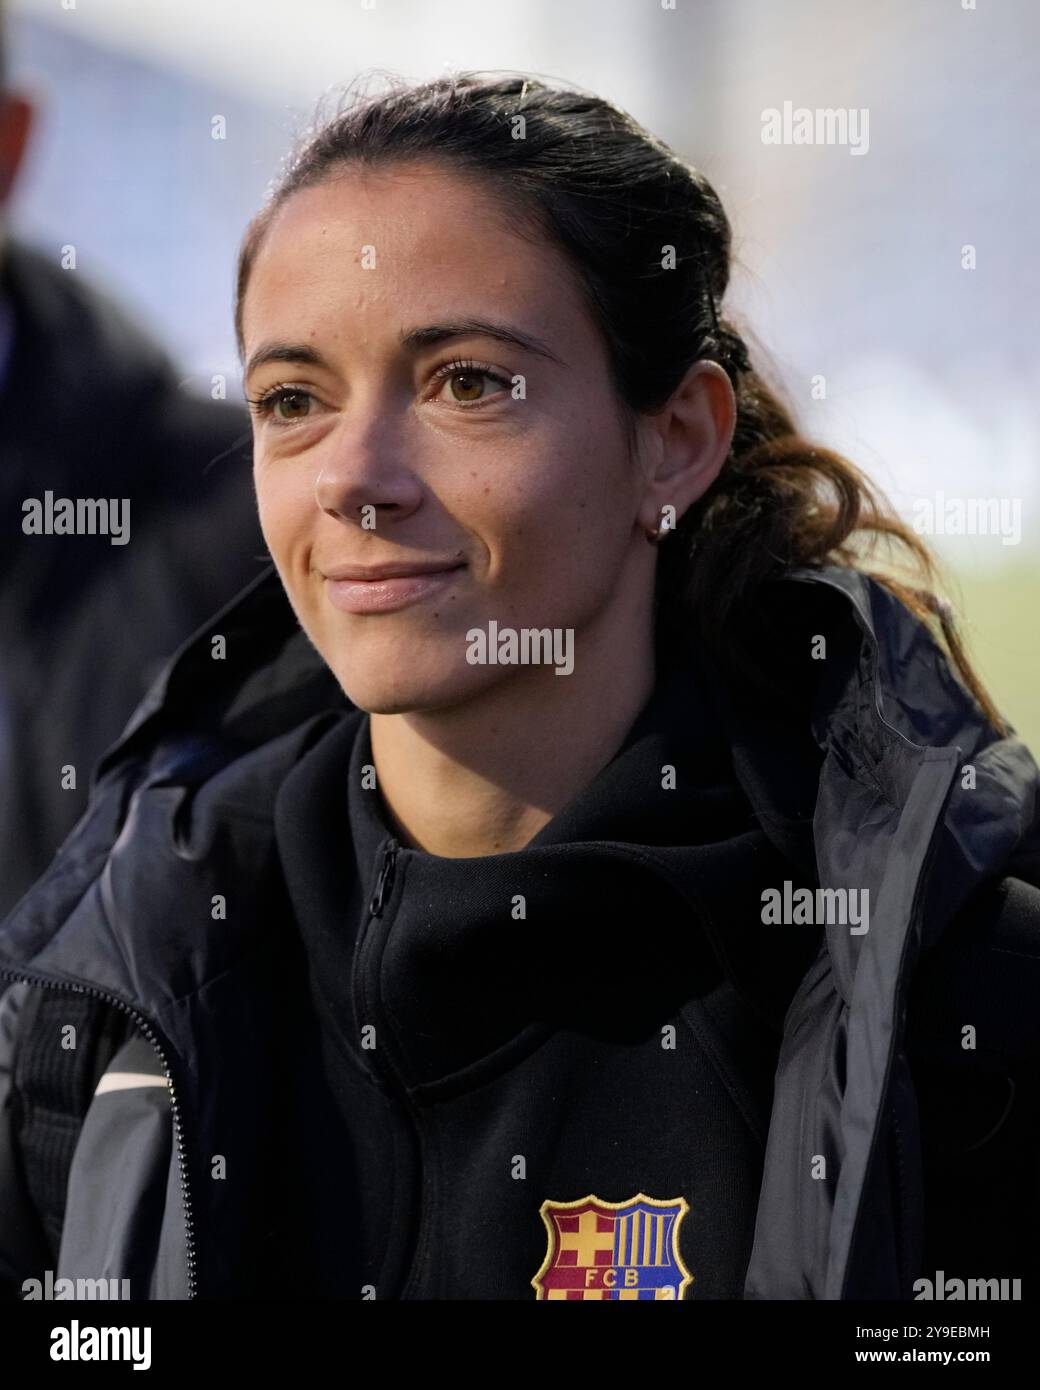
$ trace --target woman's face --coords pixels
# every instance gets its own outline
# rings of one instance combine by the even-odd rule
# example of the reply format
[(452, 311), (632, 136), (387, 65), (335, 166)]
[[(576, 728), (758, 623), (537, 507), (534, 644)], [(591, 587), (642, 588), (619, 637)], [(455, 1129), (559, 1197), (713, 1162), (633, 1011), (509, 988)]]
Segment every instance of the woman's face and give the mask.
[[(373, 171), (348, 170), (291, 198), (272, 221), (253, 267), (242, 315), (247, 394), (253, 403), (254, 473), (261, 527), (297, 618), (353, 703), (375, 713), (439, 708), (475, 697), (494, 683), (530, 673), (530, 667), (469, 663), (467, 633), (476, 627), (573, 629), (575, 661), (591, 625), (604, 630), (633, 612), (633, 585), (652, 586), (652, 558), (638, 513), (647, 486), (629, 457), (603, 342), (560, 252), (518, 236), (479, 182), (426, 163)], [(385, 568), (437, 570), (423, 579), (379, 579)]]

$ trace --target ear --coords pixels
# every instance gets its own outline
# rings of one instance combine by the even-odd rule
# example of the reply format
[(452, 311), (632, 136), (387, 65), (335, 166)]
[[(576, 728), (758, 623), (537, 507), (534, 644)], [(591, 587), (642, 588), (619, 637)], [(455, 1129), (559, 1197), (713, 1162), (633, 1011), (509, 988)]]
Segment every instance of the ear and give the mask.
[(730, 379), (718, 362), (702, 360), (692, 364), (664, 408), (642, 418), (649, 437), (643, 447), (645, 491), (639, 507), (637, 522), (645, 531), (660, 525), (663, 507), (674, 507), (675, 522), (713, 484), (729, 454), (736, 423), (736, 399)]

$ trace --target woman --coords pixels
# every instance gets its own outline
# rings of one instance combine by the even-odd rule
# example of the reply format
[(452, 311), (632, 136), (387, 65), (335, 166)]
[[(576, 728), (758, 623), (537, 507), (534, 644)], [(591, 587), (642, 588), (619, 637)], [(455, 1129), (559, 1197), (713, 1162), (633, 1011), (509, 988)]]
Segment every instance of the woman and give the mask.
[(314, 133), (248, 231), (240, 254), (236, 323), (251, 408), (258, 512), (274, 565), (182, 648), (95, 773), (90, 811), (1, 933), (6, 1049), (2, 1256), (8, 1280), (125, 1278), (134, 1297), (295, 1296), (550, 1299), (914, 1298), (932, 1271), (1026, 1279), (1036, 1263), (1037, 766), (975, 679), (941, 600), (858, 568), (856, 542), (874, 532), (899, 541), (932, 578), (930, 555), (844, 459), (803, 441), (719, 309), (729, 273), (730, 225), (708, 182), (609, 103), (526, 79), (464, 76), (368, 98)]

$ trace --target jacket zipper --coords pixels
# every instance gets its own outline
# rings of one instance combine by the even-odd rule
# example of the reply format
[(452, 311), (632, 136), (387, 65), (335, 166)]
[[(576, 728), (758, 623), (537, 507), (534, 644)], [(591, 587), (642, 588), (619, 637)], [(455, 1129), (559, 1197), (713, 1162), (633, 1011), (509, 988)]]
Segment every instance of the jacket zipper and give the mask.
[(381, 917), (385, 901), (392, 890), (398, 847), (396, 839), (391, 839), (384, 850), (381, 865), (374, 890), (369, 903), (369, 917)]
[[(373, 1011), (370, 1007), (365, 975), (373, 933), (373, 923), (381, 917), (392, 893), (400, 844), (392, 836), (383, 848), (375, 885), (368, 904), (368, 918), (358, 940), (355, 954), (353, 984), (353, 1003), (355, 1026), (372, 1020)], [(397, 1100), (408, 1125), (418, 1166), (421, 1161), (422, 1137), (404, 1086), (385, 1052), (378, 1045), (368, 1054), (371, 1068), (386, 1091)], [(414, 1252), (414, 1238), (407, 1248), (402, 1263), (403, 1273), (398, 1292), (403, 1292), (410, 1284)], [(421, 1173), (418, 1173), (416, 1206), (410, 1217), (410, 1229), (414, 1234), (422, 1225), (421, 1196), (422, 1190)]]
[(197, 1297), (196, 1259), (194, 1224), (181, 1111), (178, 1103), (171, 1069), (166, 1055), (151, 1023), (145, 1016), (116, 996), (97, 987), (49, 979), (41, 975), (0, 966), (0, 977), (16, 982), (23, 982), (38, 987), (85, 994), (98, 998), (128, 1015), (154, 1048), (159, 1058), (168, 1087), (173, 1119), (183, 1206), (188, 1274), (188, 1299)]

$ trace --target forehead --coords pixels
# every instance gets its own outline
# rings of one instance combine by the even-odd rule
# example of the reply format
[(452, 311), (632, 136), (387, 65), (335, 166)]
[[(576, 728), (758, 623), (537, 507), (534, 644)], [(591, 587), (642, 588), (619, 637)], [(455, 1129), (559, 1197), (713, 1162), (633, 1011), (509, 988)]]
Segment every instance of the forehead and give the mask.
[(347, 314), (411, 317), (425, 309), (448, 307), (452, 296), (465, 295), (467, 302), (504, 313), (523, 311), (532, 328), (536, 318), (547, 331), (550, 321), (582, 312), (578, 288), (564, 255), (542, 235), (517, 235), (517, 212), (504, 206), (479, 178), (427, 164), (362, 169), (352, 166), (292, 196), (274, 215), (254, 262), (243, 307), (244, 338), (286, 328), (286, 321), (307, 318), (313, 328)]

